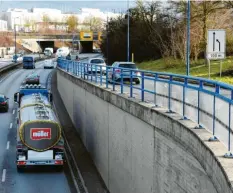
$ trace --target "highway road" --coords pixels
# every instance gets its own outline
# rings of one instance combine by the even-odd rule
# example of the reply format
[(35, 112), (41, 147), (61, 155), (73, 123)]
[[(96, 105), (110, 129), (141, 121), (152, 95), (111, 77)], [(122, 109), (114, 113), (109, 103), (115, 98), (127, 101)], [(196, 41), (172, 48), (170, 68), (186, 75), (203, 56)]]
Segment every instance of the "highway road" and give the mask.
[(12, 59), (6, 59), (0, 58), (0, 68), (1, 68), (12, 63)]
[[(0, 189), (0, 193), (43, 193), (47, 192), (52, 193), (70, 193), (71, 191), (69, 186), (69, 182), (64, 172), (57, 172), (53, 170), (43, 169), (28, 170), (27, 172), (19, 173), (17, 171), (15, 162), (16, 134), (16, 105), (13, 100), (14, 93), (18, 91), (20, 85), (26, 76), (34, 70), (19, 69), (14, 71), (2, 80), (0, 84), (0, 93), (2, 93), (9, 97), (9, 103), (10, 107), (8, 113), (0, 112), (0, 182), (1, 180)], [(46, 84), (48, 75), (52, 70), (47, 69), (43, 69), (43, 61), (41, 61), (36, 63), (36, 67), (35, 71), (40, 75), (42, 84)]]
[[(0, 58), (0, 68), (2, 68), (13, 63), (12, 60), (12, 58), (7, 59), (9, 58)], [(31, 55), (37, 57), (39, 57), (39, 54), (28, 54), (26, 55)], [(22, 57), (18, 58), (17, 62), (18, 61), (19, 62), (21, 62), (23, 58)]]

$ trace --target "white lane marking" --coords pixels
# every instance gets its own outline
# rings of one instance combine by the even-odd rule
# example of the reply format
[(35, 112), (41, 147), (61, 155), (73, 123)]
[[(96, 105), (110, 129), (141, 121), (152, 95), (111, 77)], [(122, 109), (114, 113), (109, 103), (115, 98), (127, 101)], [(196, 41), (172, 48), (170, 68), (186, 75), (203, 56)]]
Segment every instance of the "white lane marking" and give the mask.
[(8, 150), (10, 145), (10, 140), (9, 142), (8, 140), (6, 149)]
[(2, 178), (2, 182), (5, 182), (6, 174), (6, 169), (3, 169)]
[(13, 110), (13, 115), (15, 112), (15, 110)]
[(10, 123), (10, 129), (12, 129), (13, 123)]

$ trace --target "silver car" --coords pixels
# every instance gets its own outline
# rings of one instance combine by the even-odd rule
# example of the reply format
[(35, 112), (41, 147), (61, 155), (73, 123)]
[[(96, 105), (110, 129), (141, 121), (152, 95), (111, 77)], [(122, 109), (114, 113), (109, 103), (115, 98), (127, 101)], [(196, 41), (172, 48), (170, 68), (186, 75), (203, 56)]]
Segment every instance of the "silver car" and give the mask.
[[(113, 73), (113, 68), (110, 69), (108, 73), (108, 79), (113, 81), (120, 82), (121, 80), (121, 70), (122, 72), (123, 81), (125, 80), (130, 81), (131, 78), (130, 71), (132, 71), (132, 79), (136, 84), (140, 84), (140, 76), (141, 78), (140, 72), (136, 71), (139, 69), (136, 66), (136, 64), (132, 62), (114, 62), (111, 66), (116, 68)], [(117, 68), (122, 68), (122, 70), (120, 69)]]
[[(101, 67), (102, 65), (102, 73), (105, 74), (106, 70), (106, 65), (105, 61), (101, 58), (91, 58), (90, 60), (89, 58), (88, 65), (88, 73), (94, 72), (97, 71), (95, 72), (100, 73), (101, 69), (100, 65)], [(91, 67), (92, 65), (92, 69)], [(95, 66), (96, 65), (98, 66)]]
[(55, 61), (53, 60), (47, 60), (45, 61), (44, 62), (44, 69), (51, 69), (55, 68)]

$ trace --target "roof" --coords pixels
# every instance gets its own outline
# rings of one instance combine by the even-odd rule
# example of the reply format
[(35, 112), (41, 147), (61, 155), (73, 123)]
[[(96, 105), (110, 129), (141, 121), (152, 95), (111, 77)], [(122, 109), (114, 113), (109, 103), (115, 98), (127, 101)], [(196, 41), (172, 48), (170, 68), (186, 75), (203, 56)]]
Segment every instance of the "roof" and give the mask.
[(35, 73), (33, 73), (28, 75), (27, 74), (26, 78), (34, 78), (39, 77), (39, 75)]
[(88, 60), (98, 59), (105, 60), (102, 58), (91, 58)]
[[(130, 62), (124, 61), (126, 62), (122, 61), (118, 62), (120, 61), (116, 61), (116, 63), (123, 64), (135, 64), (134, 62)], [(115, 62), (114, 61), (114, 63), (115, 63)]]

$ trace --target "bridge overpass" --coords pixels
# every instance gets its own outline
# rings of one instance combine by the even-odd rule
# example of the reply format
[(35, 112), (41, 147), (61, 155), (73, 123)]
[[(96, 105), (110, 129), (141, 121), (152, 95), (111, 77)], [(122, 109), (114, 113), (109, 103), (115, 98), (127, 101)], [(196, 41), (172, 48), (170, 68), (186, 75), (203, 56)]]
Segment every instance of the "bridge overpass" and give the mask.
[[(41, 48), (42, 52), (46, 47), (52, 47), (56, 50), (57, 49), (56, 44), (56, 42), (61, 42), (66, 43), (64, 42), (70, 43), (74, 43), (75, 47), (79, 49), (83, 53), (91, 53), (93, 50), (93, 43), (95, 42), (97, 43), (101, 41), (103, 37), (102, 33), (100, 32), (84, 31), (82, 31), (77, 33), (71, 34), (49, 34), (29, 33), (17, 33), (16, 39), (17, 38), (17, 43), (21, 44), (32, 51), (37, 51)], [(12, 37), (13, 40), (14, 38), (14, 33), (9, 33), (8, 36)]]
[[(125, 70), (107, 67), (106, 71), (107, 75), (86, 74), (84, 70), (88, 67), (83, 63), (75, 63), (59, 60), (57, 72), (57, 87), (66, 109), (84, 144), (91, 155), (106, 185), (111, 193), (125, 192), (130, 193), (140, 192), (153, 193), (171, 192), (176, 193), (228, 193), (233, 192), (232, 185), (233, 162), (232, 155), (232, 121), (233, 87), (225, 84), (204, 79), (171, 74), (140, 71), (141, 85), (134, 85), (132, 81), (127, 85), (123, 81)], [(107, 76), (110, 71), (114, 73), (121, 71), (120, 81), (109, 83), (111, 76)], [(133, 72), (130, 72), (132, 80)]]

